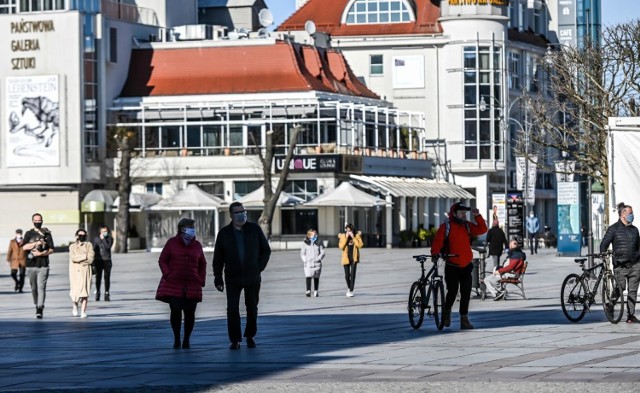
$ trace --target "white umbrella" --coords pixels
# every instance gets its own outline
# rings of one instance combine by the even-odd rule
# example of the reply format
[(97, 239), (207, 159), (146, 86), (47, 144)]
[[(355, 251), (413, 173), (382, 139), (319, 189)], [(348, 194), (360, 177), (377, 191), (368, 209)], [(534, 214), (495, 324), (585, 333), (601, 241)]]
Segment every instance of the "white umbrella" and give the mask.
[[(242, 197), (236, 200), (241, 203), (246, 207), (264, 207), (264, 186), (261, 187), (246, 195)], [(281, 192), (277, 202), (277, 206), (292, 206), (304, 202), (304, 199), (292, 195), (285, 192)]]
[[(157, 203), (162, 200), (162, 197), (158, 194), (154, 192), (149, 193), (130, 193), (129, 200), (129, 205), (132, 207), (136, 207), (145, 208), (153, 205)], [(112, 206), (116, 210), (119, 206), (119, 195), (114, 201)]]
[(145, 210), (216, 210), (227, 203), (223, 201), (223, 200), (200, 189), (197, 185), (191, 184), (185, 189), (180, 191), (168, 199), (164, 199)]
[(386, 201), (375, 196), (369, 194), (356, 188), (350, 182), (344, 182), (332, 190), (320, 195), (314, 199), (305, 203), (304, 206), (315, 207), (329, 206), (360, 207), (371, 207), (388, 205)]

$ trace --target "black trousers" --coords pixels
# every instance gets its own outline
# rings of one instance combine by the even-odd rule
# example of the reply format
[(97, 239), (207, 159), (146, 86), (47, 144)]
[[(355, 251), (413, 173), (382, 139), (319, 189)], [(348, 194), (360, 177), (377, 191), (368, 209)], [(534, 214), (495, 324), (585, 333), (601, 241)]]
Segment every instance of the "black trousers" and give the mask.
[(453, 307), (459, 289), (460, 291), (460, 307), (459, 311), (461, 315), (466, 315), (468, 314), (472, 284), (472, 276), (473, 264), (469, 264), (467, 267), (461, 268), (446, 264), (445, 267), (445, 274), (444, 274), (447, 291), (445, 304), (445, 308), (450, 309)]
[(355, 284), (357, 267), (357, 263), (353, 262), (351, 262), (347, 265), (343, 265), (344, 269), (345, 277), (346, 284), (349, 291), (353, 292)]
[(528, 235), (529, 242), (529, 246), (531, 254), (537, 253), (538, 244), (537, 239), (537, 233), (538, 232), (534, 233), (529, 232)]
[[(613, 270), (616, 278), (622, 287), (623, 291), (626, 289), (628, 290), (627, 299), (627, 314), (630, 316), (635, 314), (635, 309), (636, 305), (638, 288), (640, 287), (640, 261), (632, 264), (618, 267)], [(628, 281), (628, 289), (627, 286), (627, 279)]]
[(26, 267), (20, 267), (17, 269), (11, 269), (11, 276), (15, 282), (16, 286), (18, 290), (22, 290), (24, 286), (26, 270)]
[(241, 292), (244, 290), (246, 313), (246, 324), (244, 332), (244, 337), (249, 337), (253, 338), (257, 332), (257, 321), (260, 285), (259, 284), (241, 286), (241, 285), (226, 285), (227, 307), (227, 319), (228, 335), (231, 342), (241, 342), (242, 340), (240, 311), (239, 307)]
[(110, 282), (112, 266), (112, 260), (96, 260), (94, 264), (96, 275), (96, 290), (100, 293), (103, 274), (104, 271), (105, 292), (109, 294), (110, 288)]

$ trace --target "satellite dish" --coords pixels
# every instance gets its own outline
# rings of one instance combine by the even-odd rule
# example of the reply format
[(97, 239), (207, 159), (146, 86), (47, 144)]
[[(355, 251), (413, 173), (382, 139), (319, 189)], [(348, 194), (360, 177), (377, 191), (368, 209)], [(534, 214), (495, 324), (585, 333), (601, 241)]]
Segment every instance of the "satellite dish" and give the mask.
[(244, 28), (240, 28), (238, 31), (239, 37), (242, 38), (244, 37), (245, 39), (248, 35), (248, 31)]
[(274, 22), (274, 18), (272, 13), (269, 9), (265, 8), (261, 10), (260, 11), (258, 15), (259, 21), (262, 27), (267, 27), (271, 26)]
[(305, 31), (310, 35), (314, 35), (316, 32), (316, 24), (311, 20), (309, 20), (305, 22)]
[(240, 38), (240, 36), (238, 32), (236, 31), (230, 31), (227, 36), (228, 36), (228, 39), (232, 40), (236, 40)]

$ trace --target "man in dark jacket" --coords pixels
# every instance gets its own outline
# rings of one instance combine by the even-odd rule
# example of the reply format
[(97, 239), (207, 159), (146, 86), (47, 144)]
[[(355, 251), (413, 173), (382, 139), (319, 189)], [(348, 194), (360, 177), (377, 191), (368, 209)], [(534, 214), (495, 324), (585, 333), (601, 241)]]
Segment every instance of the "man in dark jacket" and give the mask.
[[(265, 269), (270, 257), (271, 249), (259, 225), (247, 221), (247, 213), (241, 203), (235, 202), (230, 205), (229, 209), (232, 219), (231, 223), (221, 229), (217, 236), (215, 244), (213, 262), (214, 284), (217, 290), (223, 292), (226, 281), (227, 293), (227, 319), (228, 333), (231, 343), (230, 350), (239, 349), (242, 340), (239, 304), (241, 292), (244, 290), (246, 310), (246, 324), (244, 334), (248, 347), (253, 349), (256, 345), (254, 338), (257, 331), (257, 321), (259, 294), (261, 279), (261, 272)], [(224, 270), (224, 281), (222, 275)]]
[(600, 245), (600, 253), (606, 252), (610, 244), (612, 244), (614, 254), (613, 258), (614, 270), (616, 278), (624, 290), (626, 286), (627, 279), (629, 284), (627, 299), (627, 323), (640, 323), (634, 314), (638, 288), (640, 283), (640, 263), (638, 263), (640, 256), (640, 237), (638, 229), (633, 224), (634, 217), (632, 207), (621, 202), (618, 207), (619, 220), (608, 228), (604, 236)]
[(26, 265), (28, 278), (30, 283), (34, 304), (36, 307), (36, 318), (43, 319), (44, 306), (46, 295), (46, 289), (49, 272), (49, 257), (54, 251), (54, 242), (50, 231), (46, 228), (42, 227), (43, 223), (43, 218), (41, 214), (36, 213), (31, 217), (34, 227), (25, 234), (22, 245), (22, 250), (28, 253)]
[(508, 248), (508, 243), (504, 232), (499, 226), (498, 220), (494, 220), (491, 228), (488, 232), (486, 238), (488, 244), (489, 254), (492, 257), (494, 264), (495, 269), (500, 267), (500, 258), (502, 254), (504, 249)]
[(99, 227), (100, 234), (93, 241), (93, 246), (95, 255), (94, 264), (96, 279), (96, 301), (100, 300), (101, 293), (100, 292), (103, 273), (104, 273), (105, 291), (104, 301), (110, 301), (110, 281), (112, 266), (111, 248), (113, 244), (113, 238), (110, 236), (109, 229), (105, 224)]

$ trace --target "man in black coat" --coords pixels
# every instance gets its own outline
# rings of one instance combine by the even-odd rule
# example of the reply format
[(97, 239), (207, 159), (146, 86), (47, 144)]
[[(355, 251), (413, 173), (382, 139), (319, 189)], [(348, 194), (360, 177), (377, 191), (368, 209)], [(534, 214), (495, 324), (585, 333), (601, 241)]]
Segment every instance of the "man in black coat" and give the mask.
[(638, 263), (640, 256), (640, 237), (638, 229), (633, 224), (634, 217), (632, 207), (621, 202), (618, 207), (619, 220), (608, 228), (600, 244), (600, 253), (606, 252), (610, 244), (612, 244), (614, 256), (613, 257), (615, 276), (624, 291), (626, 287), (626, 280), (629, 284), (627, 299), (627, 323), (640, 323), (634, 314), (638, 288), (640, 283), (640, 263)]
[(504, 250), (508, 248), (508, 244), (505, 233), (499, 226), (498, 220), (494, 220), (491, 229), (488, 231), (486, 239), (489, 247), (489, 254), (493, 259), (495, 269), (500, 268), (500, 258)]
[[(222, 228), (216, 238), (213, 261), (214, 284), (217, 290), (223, 292), (226, 282), (227, 292), (227, 319), (228, 333), (231, 343), (230, 350), (239, 349), (242, 340), (240, 312), (239, 307), (241, 293), (244, 289), (246, 311), (246, 324), (244, 334), (248, 347), (253, 349), (256, 345), (254, 338), (257, 331), (257, 321), (259, 294), (261, 279), (261, 273), (265, 268), (270, 258), (271, 250), (267, 240), (259, 225), (247, 221), (247, 213), (241, 203), (235, 202), (230, 205), (229, 210), (232, 220), (230, 224)], [(224, 270), (224, 280), (222, 275)]]

